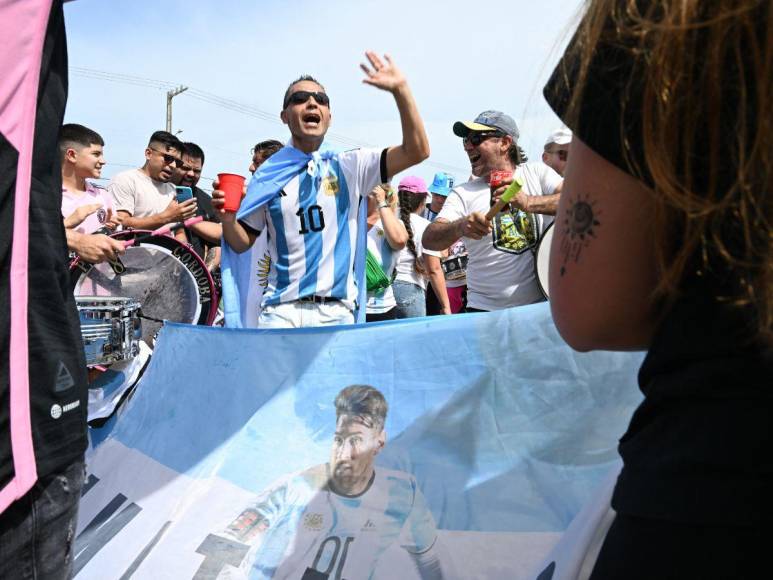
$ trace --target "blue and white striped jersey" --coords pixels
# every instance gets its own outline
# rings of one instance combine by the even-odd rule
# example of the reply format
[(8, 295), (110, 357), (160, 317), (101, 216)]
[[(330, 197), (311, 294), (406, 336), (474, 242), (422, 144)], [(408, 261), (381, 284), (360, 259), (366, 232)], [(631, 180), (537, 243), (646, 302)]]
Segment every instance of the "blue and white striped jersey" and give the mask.
[(391, 546), (395, 544), (412, 554), (422, 554), (433, 546), (437, 537), (435, 522), (415, 479), (408, 473), (378, 468), (368, 489), (356, 497), (338, 495), (329, 489), (329, 466), (323, 464), (289, 477), (261, 495), (253, 505), (242, 513), (225, 534), (242, 543), (251, 544), (251, 548), (239, 569), (224, 570), (220, 577), (262, 579), (317, 577), (364, 579), (372, 578), (379, 558)]
[(380, 149), (356, 149), (338, 154), (318, 168), (311, 165), (288, 183), (279, 195), (266, 205), (243, 220), (246, 225), (258, 231), (268, 230), (268, 246), (271, 259), (271, 265), (262, 305), (284, 303), (313, 295), (338, 298), (353, 309), (357, 294), (353, 271), (357, 231), (357, 214), (361, 196), (366, 196), (380, 180)]

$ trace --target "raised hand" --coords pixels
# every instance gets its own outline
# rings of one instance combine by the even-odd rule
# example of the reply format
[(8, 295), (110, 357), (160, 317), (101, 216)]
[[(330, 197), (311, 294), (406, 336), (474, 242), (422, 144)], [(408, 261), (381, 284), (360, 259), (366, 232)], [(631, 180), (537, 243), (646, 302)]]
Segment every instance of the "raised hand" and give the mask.
[(386, 202), (387, 198), (392, 195), (391, 188), (389, 184), (380, 184), (376, 185), (369, 195), (375, 199), (377, 203), (382, 203)]
[(403, 74), (396, 66), (388, 54), (384, 55), (383, 60), (374, 51), (366, 51), (365, 55), (370, 63), (370, 67), (365, 64), (361, 64), (360, 67), (367, 76), (362, 80), (365, 83), (390, 92), (394, 92), (406, 84), (406, 79)]

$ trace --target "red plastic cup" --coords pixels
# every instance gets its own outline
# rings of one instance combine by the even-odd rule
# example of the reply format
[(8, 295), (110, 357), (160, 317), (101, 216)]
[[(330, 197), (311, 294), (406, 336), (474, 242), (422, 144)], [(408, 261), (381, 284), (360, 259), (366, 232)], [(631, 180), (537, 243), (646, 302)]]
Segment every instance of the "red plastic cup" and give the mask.
[(489, 179), (489, 184), (492, 189), (496, 189), (497, 187), (501, 186), (503, 181), (512, 177), (513, 173), (511, 171), (503, 170), (496, 170), (491, 172)]
[(238, 211), (241, 202), (245, 178), (241, 175), (226, 173), (218, 173), (218, 189), (224, 192), (225, 196), (224, 203), (224, 207), (225, 211), (234, 212)]

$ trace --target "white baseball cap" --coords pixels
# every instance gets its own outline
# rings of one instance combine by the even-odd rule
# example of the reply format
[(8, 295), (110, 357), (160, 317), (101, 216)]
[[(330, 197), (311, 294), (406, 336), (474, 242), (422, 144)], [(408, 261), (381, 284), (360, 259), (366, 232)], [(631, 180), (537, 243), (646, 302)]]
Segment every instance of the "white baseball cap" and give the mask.
[(572, 132), (566, 127), (561, 127), (551, 133), (545, 143), (545, 148), (551, 144), (564, 145), (570, 143), (572, 139)]

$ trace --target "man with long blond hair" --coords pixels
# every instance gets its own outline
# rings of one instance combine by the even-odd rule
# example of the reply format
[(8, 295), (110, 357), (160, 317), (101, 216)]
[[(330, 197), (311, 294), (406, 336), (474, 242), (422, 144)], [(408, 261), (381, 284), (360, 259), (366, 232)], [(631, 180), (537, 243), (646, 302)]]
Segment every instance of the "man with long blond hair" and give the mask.
[(624, 465), (611, 500), (616, 514), (590, 578), (748, 578), (766, 568), (773, 485), (773, 210), (773, 123), (770, 104), (773, 99), (773, 6), (769, 1), (741, 0), (732, 2), (600, 0), (591, 2), (579, 28), (545, 90), (546, 99), (574, 133), (557, 217), (550, 269), (551, 308), (560, 333), (575, 349), (649, 350), (638, 377), (644, 398), (619, 446)]

